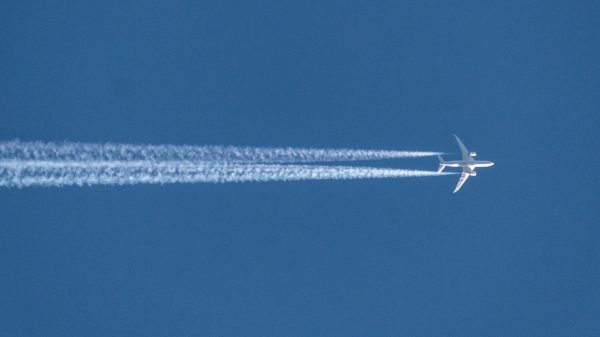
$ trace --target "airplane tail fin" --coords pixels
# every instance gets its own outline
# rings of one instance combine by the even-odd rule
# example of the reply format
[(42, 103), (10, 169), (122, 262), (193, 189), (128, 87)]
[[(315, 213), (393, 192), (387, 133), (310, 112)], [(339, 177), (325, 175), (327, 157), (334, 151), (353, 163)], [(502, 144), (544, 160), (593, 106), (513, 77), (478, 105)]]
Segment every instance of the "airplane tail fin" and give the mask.
[(446, 166), (445, 164), (444, 166), (444, 162), (445, 162), (442, 156), (441, 155), (437, 155), (439, 162), (439, 166), (437, 172), (442, 172)]

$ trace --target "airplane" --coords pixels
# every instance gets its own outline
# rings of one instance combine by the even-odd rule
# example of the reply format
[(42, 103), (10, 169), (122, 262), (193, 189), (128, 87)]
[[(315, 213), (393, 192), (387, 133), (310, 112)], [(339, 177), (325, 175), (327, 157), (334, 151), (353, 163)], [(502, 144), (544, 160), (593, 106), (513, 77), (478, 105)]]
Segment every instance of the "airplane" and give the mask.
[(461, 176), (453, 192), (454, 193), (458, 192), (469, 177), (470, 176), (476, 176), (475, 169), (481, 167), (489, 167), (494, 165), (494, 162), (488, 161), (475, 160), (473, 157), (477, 156), (476, 152), (469, 152), (458, 136), (454, 135), (457, 141), (459, 146), (462, 153), (462, 160), (450, 161), (445, 161), (440, 154), (438, 156), (439, 162), (439, 166), (437, 172), (442, 172), (445, 167), (462, 167), (462, 171)]

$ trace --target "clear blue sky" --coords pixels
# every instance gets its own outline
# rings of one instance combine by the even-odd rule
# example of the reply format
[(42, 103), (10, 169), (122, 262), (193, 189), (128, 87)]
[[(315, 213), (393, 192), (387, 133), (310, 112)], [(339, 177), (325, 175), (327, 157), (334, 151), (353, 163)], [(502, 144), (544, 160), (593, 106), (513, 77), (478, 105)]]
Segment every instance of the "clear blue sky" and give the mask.
[[(333, 147), (457, 151), (453, 132), (483, 159), (496, 161), (494, 168), (483, 169), (455, 195), (451, 194), (457, 177), (381, 180), (111, 187), (0, 189), (0, 326), (5, 336), (600, 336), (599, 132), (600, 128), (600, 4), (596, 1), (386, 1), (372, 3), (305, 1), (4, 1), (0, 7), (0, 139), (149, 143)], [(368, 164), (435, 170), (435, 158)]]

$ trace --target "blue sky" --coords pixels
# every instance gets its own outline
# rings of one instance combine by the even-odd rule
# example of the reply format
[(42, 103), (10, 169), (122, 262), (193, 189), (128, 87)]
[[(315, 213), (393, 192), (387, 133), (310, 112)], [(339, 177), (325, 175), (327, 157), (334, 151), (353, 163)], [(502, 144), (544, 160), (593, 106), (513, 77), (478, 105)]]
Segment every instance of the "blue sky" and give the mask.
[[(600, 64), (600, 5), (592, 1), (409, 1), (355, 2), (94, 1), (56, 2), (5, 1), (0, 7), (0, 138), (5, 139), (106, 142), (326, 147), (458, 151), (452, 133), (458, 134), (469, 148), (497, 165), (481, 171), (453, 196), (457, 176), (416, 179), (110, 187), (0, 189), (0, 324), (7, 335), (24, 336), (171, 336), (175, 335), (248, 336), (597, 336), (600, 332), (600, 253), (598, 159)], [(367, 163), (402, 168), (436, 169), (435, 158)]]

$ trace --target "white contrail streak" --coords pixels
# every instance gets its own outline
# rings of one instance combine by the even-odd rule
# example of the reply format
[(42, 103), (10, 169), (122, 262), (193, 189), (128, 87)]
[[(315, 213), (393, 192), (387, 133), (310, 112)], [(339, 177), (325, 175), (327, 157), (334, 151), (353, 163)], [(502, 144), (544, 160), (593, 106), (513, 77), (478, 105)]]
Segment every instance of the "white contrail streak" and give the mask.
[(339, 150), (302, 150), (302, 156), (297, 157), (298, 149), (285, 149), (280, 152), (269, 152), (277, 149), (260, 149), (246, 148), (246, 152), (229, 151), (213, 152), (209, 150), (218, 148), (189, 147), (191, 154), (185, 152), (187, 147), (168, 146), (108, 145), (69, 143), (33, 143), (9, 142), (0, 144), (0, 187), (54, 186), (113, 185), (183, 183), (210, 183), (311, 180), (413, 177), (436, 176), (448, 174), (426, 171), (364, 167), (283, 164), (277, 162), (286, 160), (319, 161), (324, 158), (363, 158), (375, 155), (377, 151), (342, 150), (350, 152), (334, 152)]
[(435, 176), (448, 174), (429, 171), (411, 170), (365, 167), (309, 165), (257, 164), (231, 164), (173, 161), (154, 163), (141, 161), (135, 162), (110, 161), (106, 162), (91, 161), (73, 162), (0, 161), (0, 187), (10, 187), (88, 185), (112, 185), (186, 183), (209, 183), (311, 180), (383, 178), (416, 177)]
[(435, 156), (443, 153), (435, 152), (413, 151), (339, 149), (285, 148), (251, 147), (221, 146), (156, 145), (140, 145), (109, 143), (104, 144), (65, 142), (60, 143), (48, 142), (25, 142), (17, 141), (0, 142), (0, 158), (17, 158), (27, 160), (127, 160), (143, 160), (152, 161), (173, 160), (250, 163), (302, 163), (371, 160)]

